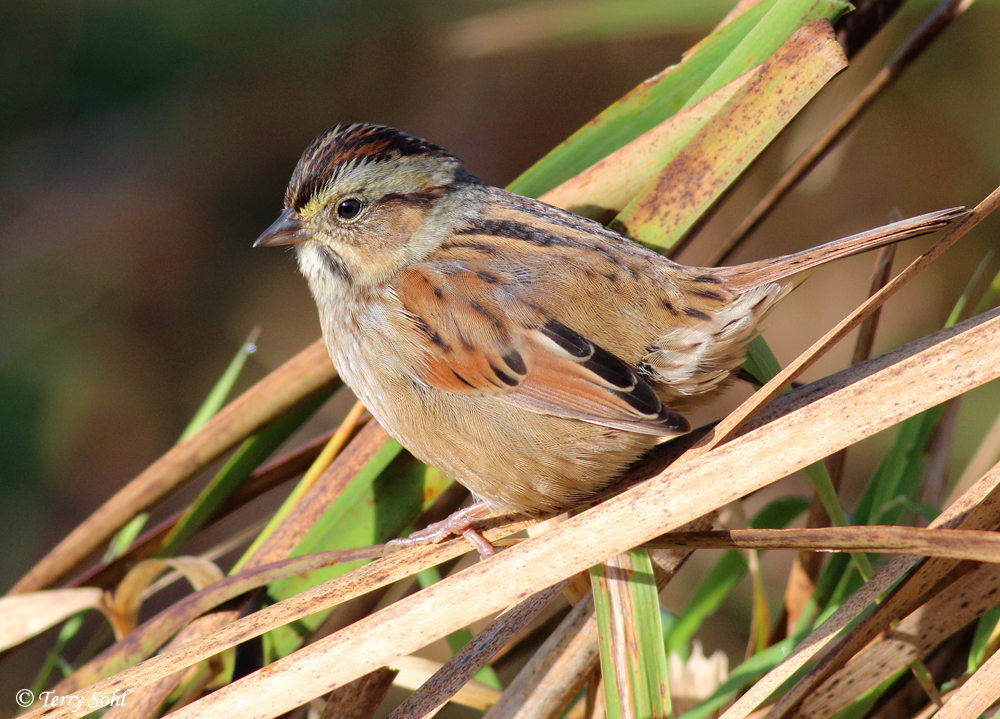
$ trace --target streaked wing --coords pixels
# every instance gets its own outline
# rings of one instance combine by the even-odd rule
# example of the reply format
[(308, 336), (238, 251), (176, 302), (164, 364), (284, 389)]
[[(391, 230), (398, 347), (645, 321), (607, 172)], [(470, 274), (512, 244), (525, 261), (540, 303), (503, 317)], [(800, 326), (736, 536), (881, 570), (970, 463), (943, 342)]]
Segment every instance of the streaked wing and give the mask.
[(517, 263), (486, 254), (480, 258), (451, 259), (442, 255), (402, 271), (393, 286), (412, 322), (424, 361), (415, 369), (421, 380), (438, 389), (452, 393), (479, 394), (541, 414), (571, 418), (636, 433), (671, 436), (690, 430), (686, 418), (664, 406), (650, 386), (625, 362), (552, 317), (522, 295), (530, 280)]

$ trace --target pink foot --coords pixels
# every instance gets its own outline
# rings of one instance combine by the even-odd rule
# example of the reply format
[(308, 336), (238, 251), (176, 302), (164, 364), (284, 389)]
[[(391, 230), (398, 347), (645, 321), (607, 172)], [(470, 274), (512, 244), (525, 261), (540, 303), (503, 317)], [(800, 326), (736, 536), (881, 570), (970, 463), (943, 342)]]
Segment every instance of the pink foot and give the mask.
[(491, 511), (485, 502), (481, 501), (457, 511), (444, 520), (428, 525), (427, 527), (412, 534), (407, 538), (394, 539), (386, 543), (384, 552), (387, 553), (412, 546), (442, 542), (452, 536), (462, 536), (472, 543), (479, 552), (481, 559), (496, 554), (495, 548), (481, 535), (471, 527), (472, 522), (490, 516)]

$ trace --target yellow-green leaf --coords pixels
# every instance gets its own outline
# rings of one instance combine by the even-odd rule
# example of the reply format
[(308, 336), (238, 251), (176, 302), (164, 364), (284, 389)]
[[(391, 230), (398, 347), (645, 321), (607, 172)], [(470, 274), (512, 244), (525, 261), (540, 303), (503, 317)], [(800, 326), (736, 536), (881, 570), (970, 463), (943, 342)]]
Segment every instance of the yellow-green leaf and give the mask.
[(690, 141), (676, 147), (676, 153), (652, 183), (622, 211), (612, 224), (614, 228), (644, 243), (661, 249), (671, 247), (694, 223), (820, 88), (848, 64), (827, 20), (821, 20), (801, 29), (766, 62), (737, 80), (741, 85), (719, 111)]

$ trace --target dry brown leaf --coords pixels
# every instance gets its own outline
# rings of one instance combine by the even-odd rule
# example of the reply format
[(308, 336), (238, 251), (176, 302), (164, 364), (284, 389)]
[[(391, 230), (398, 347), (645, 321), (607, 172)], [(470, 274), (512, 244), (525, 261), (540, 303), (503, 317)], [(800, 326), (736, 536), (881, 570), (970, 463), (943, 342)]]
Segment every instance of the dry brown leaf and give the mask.
[(166, 570), (173, 569), (188, 580), (194, 589), (198, 591), (223, 578), (224, 574), (213, 562), (197, 557), (185, 556), (167, 559), (147, 559), (139, 563), (128, 572), (116, 590), (111, 605), (115, 617), (116, 635), (120, 638), (136, 628), (140, 609), (150, 587)]
[(996, 652), (958, 689), (949, 696), (944, 706), (934, 715), (935, 719), (962, 719), (979, 716), (1000, 698), (1000, 652)]
[(70, 693), (110, 675), (147, 657), (158, 649), (172, 636), (198, 616), (215, 609), (224, 603), (259, 587), (290, 575), (344, 563), (371, 559), (381, 553), (381, 547), (362, 547), (349, 550), (338, 550), (299, 557), (274, 563), (258, 569), (228, 576), (203, 590), (189, 595), (169, 606), (125, 637), (79, 668), (56, 686), (60, 693)]
[(246, 563), (243, 568), (249, 569), (285, 558), (295, 547), (343, 491), (358, 472), (390, 438), (387, 432), (375, 421), (370, 420), (322, 474), (291, 511)]
[(850, 704), (866, 692), (918, 659), (924, 659), (936, 646), (996, 604), (1000, 595), (1000, 566), (983, 565), (961, 577), (852, 657), (845, 666), (808, 695), (798, 709), (788, 715), (797, 719), (816, 719), (831, 716)]
[[(331, 607), (468, 552), (471, 548), (463, 538), (442, 544), (419, 547), (409, 551), (391, 554), (284, 600), (229, 625), (208, 637), (190, 642), (172, 652), (166, 652), (102, 681), (93, 683), (89, 689), (123, 681), (133, 681), (132, 687), (137, 688), (212, 656), (220, 651), (316, 612)], [(532, 519), (492, 527), (481, 533), (497, 547), (500, 539), (523, 529)], [(90, 667), (86, 665), (57, 686), (60, 695), (81, 692), (78, 676)], [(141, 640), (134, 632), (123, 640), (130, 643), (128, 655), (134, 653)], [(368, 559), (370, 547), (345, 551)], [(290, 561), (306, 561), (322, 555), (309, 555)], [(310, 562), (312, 569), (324, 565), (321, 561)], [(338, 551), (325, 554), (340, 555), (346, 553)], [(240, 579), (228, 576), (227, 581)], [(102, 656), (93, 661), (99, 663)]]
[(89, 609), (98, 609), (107, 615), (104, 592), (99, 588), (83, 588), (42, 591), (0, 598), (0, 651), (13, 647), (61, 622), (79, 612)]
[[(193, 665), (165, 677), (134, 692), (128, 693), (120, 704), (110, 708), (102, 719), (141, 719), (158, 716), (160, 707), (180, 684), (188, 684), (198, 673), (200, 665)], [(168, 651), (196, 638), (209, 634), (222, 628), (237, 618), (239, 611), (230, 610), (217, 612), (198, 618), (178, 633), (167, 646)], [(206, 671), (204, 681), (210, 680), (211, 674)]]
[[(769, 643), (776, 643), (793, 632), (813, 593), (822, 564), (822, 555), (803, 550), (795, 558), (787, 580), (782, 613), (783, 620), (776, 624), (769, 639)], [(876, 331), (881, 315), (880, 307), (861, 322), (850, 365), (855, 365), (870, 359)], [(868, 296), (872, 296), (888, 283), (897, 245), (889, 245), (879, 249), (877, 253)], [(844, 448), (824, 460), (834, 491), (839, 492), (848, 449)], [(814, 493), (807, 516), (806, 527), (825, 526), (829, 524), (829, 517), (818, 494)]]
[[(393, 669), (398, 670), (398, 674), (394, 680), (393, 685), (406, 689), (416, 690), (442, 668), (443, 663), (415, 656), (405, 656), (396, 659), (389, 665)], [(452, 698), (452, 702), (482, 711), (486, 711), (496, 704), (501, 695), (500, 691), (476, 679), (472, 679), (462, 687), (458, 691)]]
[(588, 591), (536, 652), (503, 694), (500, 700), (486, 715), (485, 719), (531, 719), (558, 716), (583, 685), (599, 661), (597, 625), (592, 594)]
[(334, 691), (327, 700), (320, 719), (369, 719), (375, 712), (394, 682), (398, 671), (386, 667), (382, 667)]
[[(255, 470), (246, 481), (217, 511), (208, 522), (208, 525), (228, 515), (264, 493), (306, 471), (313, 461), (333, 435), (331, 430)], [(109, 588), (117, 585), (130, 567), (141, 560), (154, 556), (159, 550), (165, 538), (187, 510), (181, 510), (155, 527), (143, 533), (126, 551), (111, 562), (103, 562), (72, 580), (69, 586), (94, 586)]]
[[(723, 715), (723, 719), (742, 719), (748, 715), (790, 677), (828, 645), (840, 632), (874, 602), (876, 598), (888, 589), (918, 563), (918, 558), (901, 556), (890, 560), (875, 576), (853, 595), (830, 617), (799, 644), (788, 658), (762, 678), (751, 688)], [(932, 528), (988, 529), (1000, 522), (1000, 465), (997, 465), (965, 494), (952, 504), (931, 524)], [(920, 596), (925, 584), (933, 584), (952, 569), (957, 562), (941, 559), (930, 559), (920, 569), (927, 579), (914, 575), (909, 594)], [(799, 698), (807, 694), (813, 683), (799, 682), (793, 690)]]
[(756, 67), (689, 107), (682, 110), (541, 197), (544, 202), (605, 223), (619, 213), (658, 173), (664, 162), (664, 152), (677, 144), (679, 137), (692, 135), (717, 113), (728, 100), (757, 74)]
[(476, 673), (491, 660), (508, 641), (562, 591), (567, 581), (563, 581), (532, 596), (502, 614), (469, 642), (412, 694), (390, 715), (390, 719), (420, 719), (434, 714), (458, 692), (471, 681)]
[[(573, 608), (522, 669), (504, 692), (499, 703), (488, 712), (485, 719), (553, 719), (559, 716), (585, 683), (592, 680), (600, 685), (598, 630), (592, 594), (588, 589), (575, 604)], [(690, 557), (692, 549), (652, 549), (648, 551), (653, 562), (655, 578), (658, 589), (664, 588)], [(713, 525), (715, 512), (684, 525), (681, 529), (693, 531), (705, 531)], [(580, 702), (570, 712), (585, 710), (586, 702)]]
[(199, 432), (179, 443), (124, 487), (68, 535), (9, 591), (14, 594), (41, 589), (58, 581), (135, 516), (178, 489), (219, 456), (303, 400), (333, 386), (338, 379), (322, 340), (318, 340), (266, 377), (220, 411)]
[[(771, 719), (788, 715), (804, 697), (810, 696), (821, 685), (882, 632), (888, 630), (892, 624), (913, 611), (950, 583), (950, 575), (959, 564), (958, 560), (935, 558), (926, 561), (920, 566), (895, 589), (893, 593), (855, 627), (814, 667), (789, 691), (779, 699), (767, 716)], [(979, 518), (993, 513), (992, 524), (996, 527), (997, 519), (995, 511), (980, 513)]]
[(793, 529), (752, 529), (709, 532), (672, 532), (643, 545), (648, 548), (671, 548), (686, 547), (692, 549), (718, 548), (769, 549), (806, 549), (823, 552), (856, 551), (941, 557), (995, 563), (1000, 563), (1000, 534), (990, 531), (918, 528), (913, 527), (872, 525), (864, 526)]
[[(291, 709), (508, 604), (519, 601), (546, 584), (564, 579), (612, 554), (648, 540), (769, 483), (828, 454), (1000, 375), (1000, 311), (993, 311), (933, 336), (934, 345), (857, 381), (706, 454), (697, 461), (687, 461), (532, 540), (520, 544), (397, 603), (224, 688), (177, 713), (178, 718), (192, 716), (270, 717)], [(141, 675), (153, 680), (152, 660), (90, 689), (108, 692), (134, 685)], [(177, 667), (166, 654), (160, 667)], [(853, 422), (842, 422), (843, 413), (850, 412)], [(48, 715), (67, 715), (64, 708)], [(352, 657), (350, 664), (337, 658)]]

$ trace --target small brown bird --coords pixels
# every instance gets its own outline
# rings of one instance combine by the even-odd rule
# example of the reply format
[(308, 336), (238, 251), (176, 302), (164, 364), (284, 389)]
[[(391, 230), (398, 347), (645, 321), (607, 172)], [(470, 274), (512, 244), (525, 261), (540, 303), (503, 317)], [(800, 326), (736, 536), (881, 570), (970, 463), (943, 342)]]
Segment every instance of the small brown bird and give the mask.
[(493, 512), (535, 513), (566, 508), (598, 491), (660, 440), (690, 431), (682, 411), (720, 391), (739, 368), (759, 322), (794, 285), (791, 276), (836, 259), (937, 230), (963, 214), (960, 208), (932, 213), (791, 255), (732, 267), (700, 268), (676, 264), (596, 223), (563, 210), (479, 182), (445, 149), (388, 127), (352, 123), (330, 129), (309, 144), (292, 175), (280, 218), (257, 239), (254, 247), (292, 244), (319, 310), (326, 345), (340, 375), (379, 422), (415, 456), (462, 482), (483, 501), (421, 536), (431, 542), (453, 533), (465, 534), (486, 554), (492, 548), (469, 528), (470, 521)]

